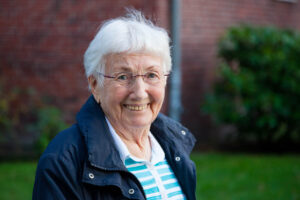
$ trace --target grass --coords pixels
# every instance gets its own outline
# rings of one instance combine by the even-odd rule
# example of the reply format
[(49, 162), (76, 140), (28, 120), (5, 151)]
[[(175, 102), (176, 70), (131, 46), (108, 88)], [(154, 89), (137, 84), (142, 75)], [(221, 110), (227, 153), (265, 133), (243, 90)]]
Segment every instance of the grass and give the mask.
[(259, 200), (300, 200), (300, 160), (299, 156), (286, 155), (282, 156), (268, 155), (251, 155), (215, 154), (195, 154), (191, 156), (197, 166), (197, 194), (198, 199), (207, 200), (248, 200), (252, 199)]
[(1, 162), (0, 165), (0, 200), (12, 200), (31, 199), (31, 197), (33, 186), (35, 176), (36, 162)]
[[(197, 166), (197, 199), (202, 200), (252, 200), (300, 200), (300, 158), (296, 155), (284, 155), (280, 156), (270, 155), (263, 155), (219, 154), (203, 154), (195, 153), (191, 156)], [(8, 199), (12, 200), (25, 199), (31, 199), (31, 195), (33, 186), (36, 164), (36, 162), (0, 162), (0, 200)]]

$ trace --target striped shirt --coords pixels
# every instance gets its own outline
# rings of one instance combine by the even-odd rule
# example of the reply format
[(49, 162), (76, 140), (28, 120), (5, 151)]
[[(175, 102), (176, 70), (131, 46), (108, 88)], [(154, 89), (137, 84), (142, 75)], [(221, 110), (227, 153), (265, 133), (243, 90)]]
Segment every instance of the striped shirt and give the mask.
[(122, 160), (128, 171), (135, 175), (140, 182), (144, 190), (147, 200), (184, 200), (186, 199), (176, 178), (173, 171), (165, 158), (165, 155), (163, 150), (159, 144), (149, 131), (149, 135), (151, 146), (151, 159), (152, 160), (148, 161), (132, 156), (129, 152), (126, 146), (121, 139), (117, 134), (107, 119), (106, 119), (111, 133), (118, 149)]
[(180, 186), (172, 170), (165, 159), (164, 160), (153, 165), (151, 162), (141, 161), (136, 161), (129, 157), (125, 161), (125, 165), (129, 171), (135, 175), (140, 182), (143, 188), (146, 195), (147, 200), (161, 200), (159, 199), (168, 200), (181, 200), (185, 199)]

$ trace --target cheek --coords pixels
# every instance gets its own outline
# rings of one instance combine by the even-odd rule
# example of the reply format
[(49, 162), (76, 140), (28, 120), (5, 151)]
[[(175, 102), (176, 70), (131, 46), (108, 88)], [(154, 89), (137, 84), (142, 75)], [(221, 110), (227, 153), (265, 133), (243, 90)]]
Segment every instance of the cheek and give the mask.
[(165, 94), (165, 89), (163, 88), (164, 89), (158, 88), (160, 89), (155, 89), (151, 91), (152, 96), (151, 94), (152, 98), (153, 96), (154, 101), (157, 105), (161, 106), (161, 105), (163, 102)]
[(116, 106), (121, 105), (122, 103), (126, 98), (128, 94), (128, 93), (125, 89), (117, 87), (113, 88), (111, 88), (109, 92), (108, 90), (106, 94), (108, 96), (107, 101), (108, 101), (107, 103), (112, 105), (112, 104)]

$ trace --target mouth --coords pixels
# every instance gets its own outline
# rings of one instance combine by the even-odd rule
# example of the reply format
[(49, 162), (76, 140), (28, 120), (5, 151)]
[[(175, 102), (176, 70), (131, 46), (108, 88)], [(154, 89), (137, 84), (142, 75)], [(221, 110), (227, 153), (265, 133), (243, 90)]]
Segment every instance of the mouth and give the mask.
[(139, 105), (133, 104), (131, 105), (127, 104), (123, 104), (124, 107), (132, 111), (141, 111), (147, 109), (147, 108), (150, 104), (151, 103), (147, 104)]

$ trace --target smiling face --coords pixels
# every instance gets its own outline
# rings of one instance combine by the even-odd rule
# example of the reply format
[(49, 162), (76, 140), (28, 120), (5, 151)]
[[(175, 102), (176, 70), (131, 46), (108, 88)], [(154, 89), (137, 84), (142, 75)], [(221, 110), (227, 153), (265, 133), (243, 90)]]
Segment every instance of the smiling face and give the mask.
[(141, 75), (147, 73), (156, 73), (162, 75), (159, 82), (151, 85), (143, 80), (142, 76), (135, 76), (130, 83), (126, 85), (113, 78), (104, 78), (103, 86), (97, 88), (99, 96), (94, 98), (99, 99), (102, 108), (106, 116), (113, 125), (115, 129), (121, 129), (146, 128), (150, 128), (151, 124), (157, 116), (161, 108), (164, 99), (165, 91), (166, 79), (163, 75), (164, 74), (163, 67), (163, 63), (160, 57), (147, 54), (114, 54), (106, 57), (106, 62), (105, 75), (114, 76), (123, 72), (135, 75)]

